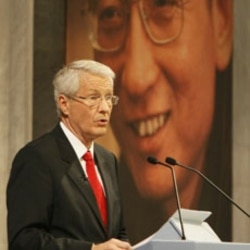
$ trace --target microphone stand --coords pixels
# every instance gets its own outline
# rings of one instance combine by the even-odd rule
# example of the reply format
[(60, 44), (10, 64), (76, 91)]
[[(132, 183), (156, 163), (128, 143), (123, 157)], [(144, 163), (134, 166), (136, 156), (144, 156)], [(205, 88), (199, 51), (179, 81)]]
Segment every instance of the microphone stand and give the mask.
[(222, 190), (217, 186), (201, 172), (198, 170), (197, 169), (186, 166), (179, 163), (174, 159), (170, 157), (167, 157), (165, 161), (169, 164), (174, 166), (175, 165), (176, 165), (183, 168), (188, 170), (194, 172), (200, 176), (215, 189), (227, 199), (240, 210), (248, 217), (250, 217), (249, 213), (248, 213), (242, 208), (234, 201), (233, 201), (231, 197), (230, 197)]
[(157, 160), (156, 158), (149, 156), (147, 159), (148, 162), (152, 164), (159, 164), (164, 166), (170, 168), (172, 175), (174, 186), (175, 192), (175, 196), (178, 210), (178, 214), (180, 222), (181, 230), (182, 234), (181, 238), (183, 239), (181, 240), (186, 240), (185, 232), (184, 229), (184, 225), (181, 212), (181, 209), (179, 195), (177, 185), (176, 179), (175, 172), (172, 166), (168, 165)]

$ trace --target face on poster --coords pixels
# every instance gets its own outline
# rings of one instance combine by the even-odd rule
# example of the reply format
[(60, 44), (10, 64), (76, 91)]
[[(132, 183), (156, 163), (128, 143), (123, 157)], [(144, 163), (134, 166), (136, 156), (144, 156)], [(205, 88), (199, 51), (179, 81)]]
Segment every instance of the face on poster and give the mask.
[[(138, 1), (116, 0), (70, 1), (68, 15), (75, 18), (68, 18), (67, 53), (67, 60), (74, 60), (90, 50), (93, 58), (111, 67), (116, 74), (115, 87), (115, 94), (120, 97), (119, 105), (113, 109), (111, 125), (119, 151), (121, 161), (124, 190), (133, 183), (137, 197), (149, 201), (156, 202), (166, 214), (171, 214), (176, 209), (172, 179), (170, 170), (161, 166), (148, 164), (147, 157), (152, 156), (164, 162), (166, 157), (170, 156), (187, 165), (202, 171), (205, 165), (208, 146), (216, 111), (216, 84), (219, 84), (216, 78), (217, 72), (222, 72), (226, 70), (230, 62), (232, 51), (232, 0), (167, 0), (163, 1), (143, 0)], [(202, 188), (201, 179), (180, 168), (176, 168), (175, 171), (182, 204), (183, 207), (194, 208), (198, 206)], [(82, 45), (89, 43), (89, 47)]]

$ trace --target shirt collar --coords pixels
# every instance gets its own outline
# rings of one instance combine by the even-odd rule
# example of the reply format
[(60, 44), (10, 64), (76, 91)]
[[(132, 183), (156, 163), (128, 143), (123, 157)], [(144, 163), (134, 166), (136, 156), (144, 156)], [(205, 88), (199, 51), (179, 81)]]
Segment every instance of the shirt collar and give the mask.
[(60, 125), (65, 135), (69, 141), (75, 152), (78, 158), (81, 159), (84, 154), (89, 150), (93, 156), (94, 150), (94, 143), (92, 143), (90, 148), (89, 149), (73, 134), (65, 125), (61, 120)]

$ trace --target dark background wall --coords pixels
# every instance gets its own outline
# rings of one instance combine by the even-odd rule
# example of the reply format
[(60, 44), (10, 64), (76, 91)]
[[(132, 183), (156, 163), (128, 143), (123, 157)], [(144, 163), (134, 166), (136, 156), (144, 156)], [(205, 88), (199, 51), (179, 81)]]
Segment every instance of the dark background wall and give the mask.
[(50, 130), (57, 120), (56, 110), (53, 95), (52, 79), (57, 70), (65, 63), (65, 30), (66, 16), (65, 12), (66, 8), (66, 2), (63, 0), (35, 0), (34, 9), (34, 68), (33, 104), (33, 137), (35, 138), (47, 131)]

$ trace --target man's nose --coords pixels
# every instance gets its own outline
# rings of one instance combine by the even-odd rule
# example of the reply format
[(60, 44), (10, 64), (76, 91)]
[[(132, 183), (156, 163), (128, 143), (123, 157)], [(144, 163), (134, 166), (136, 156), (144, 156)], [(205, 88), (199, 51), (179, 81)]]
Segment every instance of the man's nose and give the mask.
[(98, 108), (103, 111), (109, 111), (111, 110), (112, 106), (109, 101), (106, 100), (105, 97), (102, 97), (100, 100), (99, 105), (98, 103)]
[(157, 65), (154, 56), (154, 51), (152, 50), (154, 46), (151, 41), (148, 37), (142, 23), (139, 12), (138, 5), (134, 4), (131, 10), (131, 20), (127, 39), (125, 45), (125, 59), (124, 66), (122, 74), (122, 80), (124, 89), (130, 97), (138, 98), (140, 96), (145, 94), (152, 89), (154, 85), (157, 81), (158, 73)]

